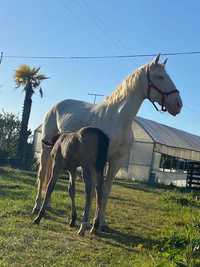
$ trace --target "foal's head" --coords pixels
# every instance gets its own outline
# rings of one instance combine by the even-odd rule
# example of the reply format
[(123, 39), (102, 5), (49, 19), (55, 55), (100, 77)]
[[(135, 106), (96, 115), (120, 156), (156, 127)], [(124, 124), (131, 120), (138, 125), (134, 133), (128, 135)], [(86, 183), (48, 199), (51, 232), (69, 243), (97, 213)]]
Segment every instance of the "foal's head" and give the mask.
[[(167, 73), (165, 69), (165, 66), (167, 61), (166, 59), (163, 63), (159, 63), (159, 59), (160, 55), (158, 55), (152, 62), (146, 65), (147, 88), (146, 92), (146, 96), (152, 103), (156, 102), (161, 106), (161, 110), (163, 111), (167, 111), (174, 116), (181, 112), (182, 105), (182, 101), (179, 92), (176, 87), (175, 85)], [(156, 109), (158, 108), (154, 105)]]

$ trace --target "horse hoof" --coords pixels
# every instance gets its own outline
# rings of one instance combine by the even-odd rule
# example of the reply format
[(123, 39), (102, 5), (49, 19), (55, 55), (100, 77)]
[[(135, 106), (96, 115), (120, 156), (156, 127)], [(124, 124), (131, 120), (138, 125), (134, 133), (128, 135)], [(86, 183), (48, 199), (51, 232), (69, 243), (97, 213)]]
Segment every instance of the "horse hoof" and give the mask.
[(74, 221), (70, 221), (69, 226), (72, 227), (76, 227), (76, 223)]
[(77, 233), (79, 236), (83, 237), (85, 235), (85, 231), (82, 230), (84, 229), (79, 229)]
[(101, 225), (100, 227), (100, 231), (105, 232), (110, 232), (110, 230), (109, 226), (105, 224), (106, 225)]
[(86, 230), (91, 230), (92, 226), (92, 224), (88, 223), (87, 223), (85, 227)]
[(40, 208), (36, 206), (32, 209), (32, 214), (37, 214), (39, 212)]
[(40, 219), (38, 217), (33, 220), (33, 224), (39, 225), (40, 221)]
[(99, 235), (100, 233), (101, 232), (97, 229), (93, 227), (92, 228), (90, 231), (90, 234), (93, 235)]
[(89, 224), (90, 223), (81, 223), (81, 225), (77, 233), (79, 234), (77, 235), (84, 236), (85, 232), (86, 231)]

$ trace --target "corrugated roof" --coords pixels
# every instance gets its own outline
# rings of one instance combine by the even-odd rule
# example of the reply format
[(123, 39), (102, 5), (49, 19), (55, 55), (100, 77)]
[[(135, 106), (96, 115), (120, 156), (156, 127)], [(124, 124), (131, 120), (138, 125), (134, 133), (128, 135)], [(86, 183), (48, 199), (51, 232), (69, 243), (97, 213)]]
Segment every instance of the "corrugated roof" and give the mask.
[(155, 142), (169, 147), (178, 148), (194, 151), (200, 152), (200, 136), (194, 135), (184, 131), (171, 127), (158, 123), (154, 121), (139, 117), (136, 117), (135, 120), (152, 138)]

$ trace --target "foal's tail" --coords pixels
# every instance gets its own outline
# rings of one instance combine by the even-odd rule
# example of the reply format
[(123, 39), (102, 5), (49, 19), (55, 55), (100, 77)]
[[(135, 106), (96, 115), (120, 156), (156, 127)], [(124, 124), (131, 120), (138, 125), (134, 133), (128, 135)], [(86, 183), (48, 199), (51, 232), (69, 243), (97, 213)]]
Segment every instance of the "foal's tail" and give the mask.
[(107, 161), (108, 154), (109, 142), (109, 137), (104, 133), (100, 130), (99, 129), (98, 136), (98, 149), (97, 154), (96, 165), (97, 171), (101, 172), (102, 176), (103, 175), (103, 171), (106, 163)]

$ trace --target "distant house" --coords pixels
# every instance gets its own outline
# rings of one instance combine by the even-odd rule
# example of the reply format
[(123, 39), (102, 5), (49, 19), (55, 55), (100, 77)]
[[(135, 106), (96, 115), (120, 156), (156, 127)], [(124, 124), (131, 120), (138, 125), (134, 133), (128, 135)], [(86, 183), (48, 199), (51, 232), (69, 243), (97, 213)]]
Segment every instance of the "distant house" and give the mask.
[[(124, 161), (124, 167), (118, 172), (117, 176), (137, 180), (148, 181), (150, 180), (166, 184), (172, 183), (176, 185), (183, 186), (185, 185), (187, 174), (186, 170), (189, 162), (193, 161), (200, 162), (200, 137), (156, 122), (146, 119), (140, 117), (136, 117), (132, 124), (132, 128), (134, 136), (134, 141), (131, 145), (131, 149), (126, 161)], [(41, 125), (35, 130), (34, 137), (34, 146), (35, 154), (38, 158), (41, 148)]]

